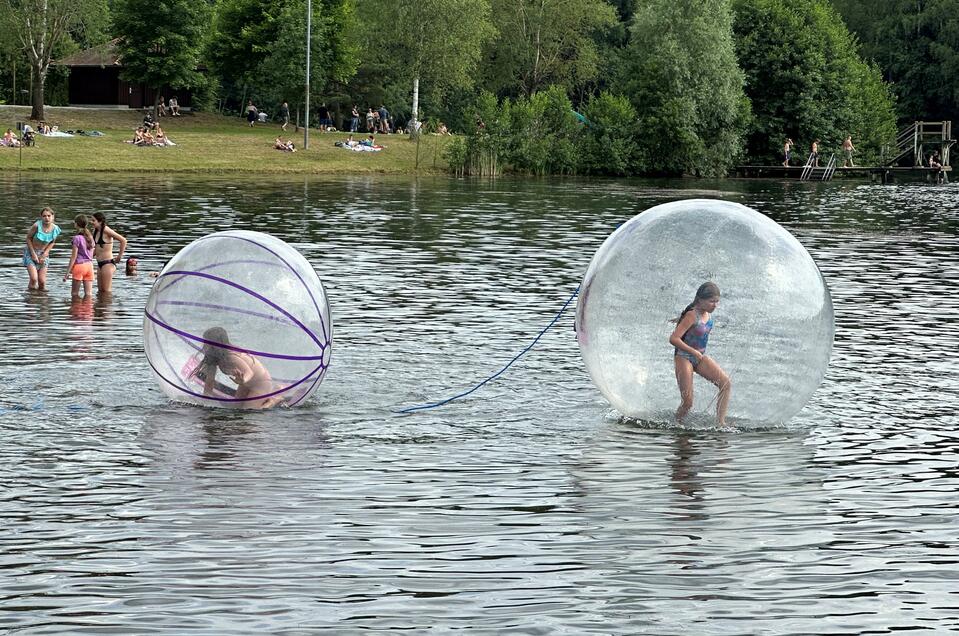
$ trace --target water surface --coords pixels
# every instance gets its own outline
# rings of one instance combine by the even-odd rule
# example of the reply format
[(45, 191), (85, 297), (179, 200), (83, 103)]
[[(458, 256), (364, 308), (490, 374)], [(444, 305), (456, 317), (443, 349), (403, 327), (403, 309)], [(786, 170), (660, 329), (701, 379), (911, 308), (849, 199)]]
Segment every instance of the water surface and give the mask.
[[(909, 630), (941, 633), (959, 628), (956, 524), (959, 388), (954, 359), (959, 337), (959, 221), (955, 186), (780, 183), (776, 182), (470, 181), (439, 179), (272, 179), (30, 174), (0, 176), (0, 290), (5, 298), (0, 317), (0, 484), (0, 632), (39, 634), (91, 633), (248, 634), (471, 629), (482, 633), (855, 634)], [(551, 320), (579, 282), (595, 249), (618, 224), (653, 204), (692, 196), (725, 198), (758, 208), (791, 230), (816, 259), (832, 291), (838, 325), (832, 363), (822, 388), (789, 426), (764, 430), (658, 427), (620, 421), (588, 379), (566, 315), (505, 375), (464, 400), (413, 416), (398, 416), (395, 409), (456, 394), (501, 368)], [(104, 211), (127, 237), (144, 273), (161, 267), (181, 246), (214, 230), (241, 228), (271, 232), (297, 247), (313, 262), (327, 289), (334, 317), (334, 363), (319, 393), (301, 409), (269, 412), (223, 412), (173, 404), (157, 389), (141, 352), (142, 311), (152, 279), (117, 277), (114, 297), (73, 304), (61, 278), (69, 250), (58, 246), (47, 293), (28, 293), (20, 256), (26, 230), (42, 206), (54, 206), (65, 229), (74, 214)]]

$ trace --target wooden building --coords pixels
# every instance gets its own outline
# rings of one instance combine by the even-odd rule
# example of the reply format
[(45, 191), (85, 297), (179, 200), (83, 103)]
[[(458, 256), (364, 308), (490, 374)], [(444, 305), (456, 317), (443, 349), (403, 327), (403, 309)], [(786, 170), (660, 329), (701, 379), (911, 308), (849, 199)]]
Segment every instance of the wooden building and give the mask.
[[(78, 52), (55, 62), (58, 66), (64, 66), (70, 69), (68, 81), (68, 102), (70, 106), (84, 106), (110, 108), (132, 108), (136, 109), (153, 106), (156, 94), (155, 90), (140, 83), (131, 83), (120, 78), (122, 63), (116, 45), (118, 40), (114, 39), (104, 44)], [(171, 89), (165, 86), (160, 93), (166, 101), (172, 95), (176, 95), (180, 107), (185, 110), (189, 110), (192, 96), (188, 89)]]

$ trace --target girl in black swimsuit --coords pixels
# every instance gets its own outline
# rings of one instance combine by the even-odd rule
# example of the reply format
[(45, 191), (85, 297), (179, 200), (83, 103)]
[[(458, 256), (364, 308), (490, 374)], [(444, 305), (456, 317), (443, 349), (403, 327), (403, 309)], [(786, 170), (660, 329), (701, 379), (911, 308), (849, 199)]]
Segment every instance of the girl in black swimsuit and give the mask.
[[(97, 280), (99, 292), (109, 293), (112, 289), (112, 280), (118, 264), (122, 259), (127, 243), (125, 237), (108, 227), (105, 215), (99, 211), (92, 215), (94, 246), (94, 254), (98, 267)], [(117, 257), (113, 257), (113, 244), (115, 239), (119, 244), (119, 252)]]

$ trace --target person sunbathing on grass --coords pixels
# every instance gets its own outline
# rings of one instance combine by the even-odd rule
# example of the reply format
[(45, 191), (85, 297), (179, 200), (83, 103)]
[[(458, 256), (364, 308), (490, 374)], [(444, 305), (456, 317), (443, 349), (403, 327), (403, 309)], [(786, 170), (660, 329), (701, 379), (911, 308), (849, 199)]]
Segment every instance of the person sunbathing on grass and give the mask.
[(291, 152), (295, 152), (296, 150), (294, 144), (292, 140), (288, 141), (283, 141), (280, 137), (276, 137), (274, 144), (274, 149)]

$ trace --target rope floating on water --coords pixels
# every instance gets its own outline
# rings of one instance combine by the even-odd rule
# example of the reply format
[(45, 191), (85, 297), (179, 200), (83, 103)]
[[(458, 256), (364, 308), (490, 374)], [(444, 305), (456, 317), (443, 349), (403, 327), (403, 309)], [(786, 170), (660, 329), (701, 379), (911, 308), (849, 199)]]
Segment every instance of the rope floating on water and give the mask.
[(556, 315), (546, 327), (541, 330), (531, 343), (508, 362), (505, 366), (470, 389), (466, 391), (441, 401), (409, 407), (394, 412), (404, 414), (412, 413), (417, 411), (435, 408), (446, 404), (469, 395), (501, 375), (522, 356), (533, 348), (533, 347), (548, 330), (556, 324), (580, 290), (579, 285), (577, 287)]

